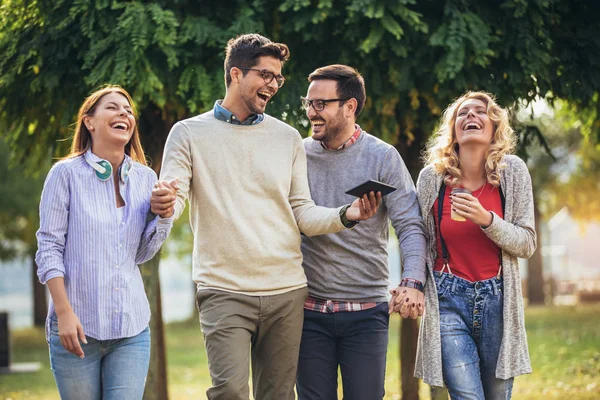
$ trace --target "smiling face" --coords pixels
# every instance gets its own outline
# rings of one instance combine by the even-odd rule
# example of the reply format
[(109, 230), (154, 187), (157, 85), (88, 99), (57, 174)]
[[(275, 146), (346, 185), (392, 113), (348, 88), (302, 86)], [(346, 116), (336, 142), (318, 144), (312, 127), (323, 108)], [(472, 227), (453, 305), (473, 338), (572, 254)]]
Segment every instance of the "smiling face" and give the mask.
[(239, 106), (250, 114), (260, 114), (264, 113), (268, 102), (278, 92), (278, 87), (276, 79), (267, 84), (259, 71), (263, 70), (271, 72), (275, 75), (281, 75), (282, 65), (281, 61), (274, 57), (266, 56), (258, 58), (259, 62), (250, 70), (246, 70), (245, 77), (241, 70), (235, 75), (238, 80), (238, 86), (237, 90), (239, 95), (238, 102)]
[[(344, 135), (346, 128), (350, 125), (354, 126), (353, 114), (346, 111), (345, 106), (345, 102), (340, 106), (340, 100), (326, 103), (323, 111), (315, 111), (312, 106), (307, 109), (306, 114), (311, 124), (312, 130), (312, 139), (322, 141), (327, 144), (335, 142), (340, 136)], [(339, 98), (337, 91), (337, 84), (336, 80), (320, 79), (311, 82), (308, 89), (306, 98), (309, 100), (323, 100)]]
[(103, 96), (98, 102), (94, 108), (93, 114), (84, 117), (84, 122), (92, 137), (94, 146), (110, 147), (109, 148), (125, 146), (130, 141), (135, 129), (136, 123), (132, 108), (127, 98), (121, 94), (114, 91)]
[(494, 125), (487, 113), (487, 107), (485, 102), (479, 99), (472, 98), (464, 101), (458, 108), (454, 125), (454, 129), (457, 141), (460, 147), (467, 144), (477, 144), (490, 145), (493, 139)]

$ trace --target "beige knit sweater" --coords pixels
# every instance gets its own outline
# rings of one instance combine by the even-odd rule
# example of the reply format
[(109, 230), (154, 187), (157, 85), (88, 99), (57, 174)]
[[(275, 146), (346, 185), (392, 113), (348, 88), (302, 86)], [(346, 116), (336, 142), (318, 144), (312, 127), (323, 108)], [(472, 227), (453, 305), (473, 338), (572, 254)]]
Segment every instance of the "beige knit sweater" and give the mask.
[(180, 216), (188, 199), (190, 204), (190, 221), (194, 236), (193, 267), (193, 278), (199, 289), (215, 289), (250, 295), (275, 295), (306, 286), (306, 278), (302, 267), (301, 232), (308, 236), (337, 232), (344, 229), (339, 216), (339, 209), (319, 207), (311, 200), (307, 179), (306, 157), (301, 137), (297, 131), (285, 123), (266, 115), (264, 121), (255, 125), (234, 125), (218, 120), (211, 111), (175, 124), (167, 140), (162, 164), (161, 179), (178, 178), (180, 188), (175, 209), (176, 218)]

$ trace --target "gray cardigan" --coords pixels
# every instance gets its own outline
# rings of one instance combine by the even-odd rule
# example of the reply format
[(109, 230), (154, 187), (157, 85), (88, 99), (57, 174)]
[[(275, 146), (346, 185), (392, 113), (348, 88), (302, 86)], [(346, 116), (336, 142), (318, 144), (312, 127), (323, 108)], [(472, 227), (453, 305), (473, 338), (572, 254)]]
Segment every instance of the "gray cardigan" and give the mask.
[[(505, 379), (531, 372), (524, 320), (524, 311), (520, 277), (517, 258), (529, 258), (536, 248), (536, 234), (534, 224), (534, 206), (531, 179), (526, 165), (518, 156), (506, 155), (503, 160), (508, 166), (500, 172), (501, 186), (506, 200), (503, 220), (494, 213), (492, 224), (483, 230), (488, 237), (502, 249), (502, 271), (504, 288), (503, 317), (503, 336), (496, 371), (496, 378)], [(427, 278), (425, 286), (425, 313), (421, 320), (421, 325), (418, 343), (415, 376), (434, 386), (443, 386), (440, 332), (439, 304), (433, 273), (433, 268), (436, 257), (436, 239), (435, 224), (432, 209), (442, 183), (442, 176), (436, 173), (432, 166), (427, 166), (421, 171), (417, 184), (417, 193), (428, 236), (427, 261)]]

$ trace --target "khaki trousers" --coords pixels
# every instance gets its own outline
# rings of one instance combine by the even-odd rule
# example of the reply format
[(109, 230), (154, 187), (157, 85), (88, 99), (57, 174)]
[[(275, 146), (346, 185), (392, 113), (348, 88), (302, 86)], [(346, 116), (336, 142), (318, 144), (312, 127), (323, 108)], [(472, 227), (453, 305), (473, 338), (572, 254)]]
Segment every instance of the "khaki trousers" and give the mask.
[(294, 387), (297, 370), (299, 350), (304, 316), (303, 307), (308, 292), (306, 287), (282, 294), (270, 296), (251, 296), (215, 290), (198, 290), (197, 301), (212, 382), (212, 387), (207, 390), (208, 400), (249, 400), (249, 364), (252, 364), (253, 395), (256, 400), (295, 400)]

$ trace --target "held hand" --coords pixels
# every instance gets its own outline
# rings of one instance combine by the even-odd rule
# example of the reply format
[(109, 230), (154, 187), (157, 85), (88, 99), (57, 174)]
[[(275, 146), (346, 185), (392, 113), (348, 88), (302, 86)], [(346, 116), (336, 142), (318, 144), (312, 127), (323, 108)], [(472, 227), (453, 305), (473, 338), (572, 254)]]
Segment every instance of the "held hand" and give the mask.
[(382, 200), (381, 192), (377, 192), (375, 195), (375, 192), (370, 192), (369, 194), (365, 194), (362, 198), (359, 198), (353, 202), (351, 206), (347, 209), (346, 214), (346, 218), (350, 221), (357, 221), (366, 220), (372, 217), (376, 213), (379, 206)]
[(450, 201), (452, 209), (458, 214), (478, 225), (482, 227), (488, 227), (492, 222), (492, 214), (481, 205), (478, 199), (470, 194), (464, 193), (458, 193), (450, 195)]
[(58, 329), (60, 342), (65, 349), (80, 358), (84, 358), (84, 353), (79, 342), (87, 343), (83, 328), (77, 315), (73, 311), (69, 311), (60, 316), (57, 316), (58, 320)]
[(174, 206), (176, 202), (176, 196), (179, 189), (177, 177), (169, 182), (162, 180), (156, 182), (152, 191), (151, 200), (151, 211), (155, 214), (163, 218), (170, 218), (174, 213)]
[(389, 313), (398, 312), (404, 318), (416, 319), (418, 316), (422, 316), (424, 312), (424, 295), (420, 290), (412, 288), (398, 286), (397, 288), (391, 290), (392, 298), (389, 304)]

